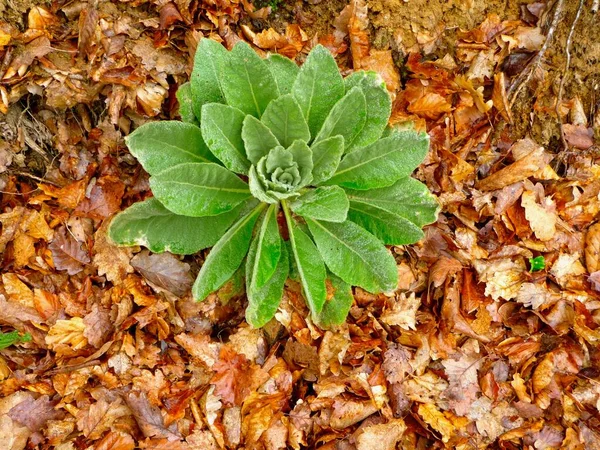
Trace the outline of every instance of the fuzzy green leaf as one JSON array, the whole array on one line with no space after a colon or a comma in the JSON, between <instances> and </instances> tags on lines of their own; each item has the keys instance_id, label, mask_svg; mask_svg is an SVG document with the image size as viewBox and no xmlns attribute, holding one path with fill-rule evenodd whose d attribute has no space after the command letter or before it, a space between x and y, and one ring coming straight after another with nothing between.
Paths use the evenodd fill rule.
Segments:
<instances>
[{"instance_id":1,"label":"fuzzy green leaf","mask_svg":"<svg viewBox=\"0 0 600 450\"><path fill-rule=\"evenodd\" d=\"M131 246L136 245L144 246L153 252L158 253L167 251L177 254L194 254L200 250L213 246L227 230L239 214L241 205L228 212L214 216L200 217L192 217L177 215L167 209L155 198L151 198L137 203L116 215L111 221L108 234L112 241L119 245Z\"/></svg>"},{"instance_id":2,"label":"fuzzy green leaf","mask_svg":"<svg viewBox=\"0 0 600 450\"><path fill-rule=\"evenodd\" d=\"M240 266L249 249L253 229L260 214L266 205L261 204L237 221L219 240L211 250L203 265L193 286L192 291L193 296L196 301L202 301L211 293L220 288L223 284L227 282Z\"/></svg>"},{"instance_id":3,"label":"fuzzy green leaf","mask_svg":"<svg viewBox=\"0 0 600 450\"><path fill-rule=\"evenodd\" d=\"M274 273L281 254L281 239L277 220L278 204L273 204L267 209L260 226L255 237L256 245L255 251L252 258L248 259L246 274L248 286L251 286L253 291L264 286Z\"/></svg>"},{"instance_id":4,"label":"fuzzy green leaf","mask_svg":"<svg viewBox=\"0 0 600 450\"><path fill-rule=\"evenodd\" d=\"M223 91L228 104L239 109L245 113L260 118L269 103L279 96L279 90L274 78L265 61L245 42L238 42L231 51L220 75Z\"/></svg>"},{"instance_id":5,"label":"fuzzy green leaf","mask_svg":"<svg viewBox=\"0 0 600 450\"><path fill-rule=\"evenodd\" d=\"M283 203L285 213L288 227L291 248L299 281L308 306L314 317L318 317L323 307L326 297L326 287L325 283L326 275L325 265L318 249L308 235L303 232L291 217L291 213L286 209L287 205Z\"/></svg>"},{"instance_id":6,"label":"fuzzy green leaf","mask_svg":"<svg viewBox=\"0 0 600 450\"><path fill-rule=\"evenodd\" d=\"M301 187L311 183L312 179L313 163L313 159L312 151L304 141L296 140L286 149L292 154L294 161L298 164L302 178L298 187Z\"/></svg>"},{"instance_id":7,"label":"fuzzy green leaf","mask_svg":"<svg viewBox=\"0 0 600 450\"><path fill-rule=\"evenodd\" d=\"M194 113L193 106L193 100L190 82L186 82L179 87L176 93L176 97L179 103L179 113L181 117L183 122L191 123L199 127L199 122Z\"/></svg>"},{"instance_id":8,"label":"fuzzy green leaf","mask_svg":"<svg viewBox=\"0 0 600 450\"><path fill-rule=\"evenodd\" d=\"M327 298L322 310L316 321L318 325L325 328L341 324L345 321L354 299L351 286L333 274L328 273L327 285L328 283Z\"/></svg>"},{"instance_id":9,"label":"fuzzy green leaf","mask_svg":"<svg viewBox=\"0 0 600 450\"><path fill-rule=\"evenodd\" d=\"M30 342L32 339L31 335L28 332L22 335L17 331L11 331L13 332L4 333L0 332L0 350L7 348L12 345L23 342Z\"/></svg>"},{"instance_id":10,"label":"fuzzy green leaf","mask_svg":"<svg viewBox=\"0 0 600 450\"><path fill-rule=\"evenodd\" d=\"M202 110L203 118L201 123L202 135L210 151L230 170L237 173L247 174L251 163L247 160L242 134L242 130L245 114L241 111L230 106L216 103L211 103L203 106Z\"/></svg>"},{"instance_id":11,"label":"fuzzy green leaf","mask_svg":"<svg viewBox=\"0 0 600 450\"><path fill-rule=\"evenodd\" d=\"M281 144L268 127L262 122L251 115L247 115L243 122L242 132L242 136L245 146L246 155L252 164L257 164L260 159L268 154L271 149Z\"/></svg>"},{"instance_id":12,"label":"fuzzy green leaf","mask_svg":"<svg viewBox=\"0 0 600 450\"><path fill-rule=\"evenodd\" d=\"M299 68L297 64L291 60L278 54L272 54L265 60L272 74L279 89L281 95L285 95L290 93L295 80L299 72Z\"/></svg>"},{"instance_id":13,"label":"fuzzy green leaf","mask_svg":"<svg viewBox=\"0 0 600 450\"><path fill-rule=\"evenodd\" d=\"M210 39L204 38L199 41L194 59L194 67L190 79L194 113L201 123L202 106L207 103L224 103L225 99L221 85L221 69L228 56L227 50L220 44Z\"/></svg>"},{"instance_id":14,"label":"fuzzy green leaf","mask_svg":"<svg viewBox=\"0 0 600 450\"><path fill-rule=\"evenodd\" d=\"M392 291L397 286L398 274L394 258L378 239L354 223L349 221L338 223L317 221L307 218L307 224L318 248L329 270L351 285L359 286L372 293Z\"/></svg>"},{"instance_id":15,"label":"fuzzy green leaf","mask_svg":"<svg viewBox=\"0 0 600 450\"><path fill-rule=\"evenodd\" d=\"M350 209L348 213L348 219L364 228L379 239L386 245L399 245L410 244L419 241L424 235L420 228L408 220L398 215L381 208L365 203L353 202L350 202Z\"/></svg>"},{"instance_id":16,"label":"fuzzy green leaf","mask_svg":"<svg viewBox=\"0 0 600 450\"><path fill-rule=\"evenodd\" d=\"M221 166L214 164L185 163L161 172L150 178L150 186L156 198L168 209L177 214L196 217L217 215L229 211L242 202L250 197L249 186L234 174Z\"/></svg>"},{"instance_id":17,"label":"fuzzy green leaf","mask_svg":"<svg viewBox=\"0 0 600 450\"><path fill-rule=\"evenodd\" d=\"M343 189L337 186L329 186L325 187L320 187L310 190L299 197L290 204L291 209L298 215L309 217L314 219L335 222L344 222L347 216L349 205L348 199Z\"/></svg>"},{"instance_id":18,"label":"fuzzy green leaf","mask_svg":"<svg viewBox=\"0 0 600 450\"><path fill-rule=\"evenodd\" d=\"M381 139L370 145L356 150L343 158L334 176L323 184L338 185L349 188L363 190L385 187L391 185L403 177L409 176L423 160L427 154L429 142L428 136L424 133L417 133L413 131L406 130L396 132L386 138Z\"/></svg>"},{"instance_id":19,"label":"fuzzy green leaf","mask_svg":"<svg viewBox=\"0 0 600 450\"><path fill-rule=\"evenodd\" d=\"M200 129L193 124L176 121L164 121L160 122L149 122L139 127L125 139L127 145L131 153L141 164L148 173L153 175L182 163L196 163L217 162L216 158L212 155L204 142Z\"/></svg>"},{"instance_id":20,"label":"fuzzy green leaf","mask_svg":"<svg viewBox=\"0 0 600 450\"><path fill-rule=\"evenodd\" d=\"M324 46L317 45L309 54L305 62L300 69L293 86L292 93L300 106L307 122L312 136L316 136L333 106L345 93L344 83L334 58Z\"/></svg>"},{"instance_id":21,"label":"fuzzy green leaf","mask_svg":"<svg viewBox=\"0 0 600 450\"><path fill-rule=\"evenodd\" d=\"M350 152L357 148L371 144L381 137L389 119L391 112L391 98L381 77L376 72L358 71L353 73L345 79L346 90L348 91L357 86L361 87L366 99L366 110L367 114L364 126L351 142L346 142L347 152Z\"/></svg>"},{"instance_id":22,"label":"fuzzy green leaf","mask_svg":"<svg viewBox=\"0 0 600 450\"><path fill-rule=\"evenodd\" d=\"M437 201L424 184L410 177L402 178L392 185L384 188L368 190L356 190L346 189L346 193L351 201L369 204L403 217L419 227L435 222L437 219L437 214L439 210L439 206Z\"/></svg>"},{"instance_id":23,"label":"fuzzy green leaf","mask_svg":"<svg viewBox=\"0 0 600 450\"><path fill-rule=\"evenodd\" d=\"M334 105L314 141L318 142L333 136L340 135L344 138L345 147L350 146L365 126L367 114L367 108L365 96L360 87L354 87L340 100Z\"/></svg>"},{"instance_id":24,"label":"fuzzy green leaf","mask_svg":"<svg viewBox=\"0 0 600 450\"><path fill-rule=\"evenodd\" d=\"M308 143L311 135L301 109L293 96L288 94L280 97L270 103L267 107L261 120L272 132L282 146L287 147L291 145L295 140L302 140Z\"/></svg>"},{"instance_id":25,"label":"fuzzy green leaf","mask_svg":"<svg viewBox=\"0 0 600 450\"><path fill-rule=\"evenodd\" d=\"M341 158L344 152L344 140L342 136L334 136L312 145L311 149L313 153L313 185L318 185L332 177L340 163Z\"/></svg>"},{"instance_id":26,"label":"fuzzy green leaf","mask_svg":"<svg viewBox=\"0 0 600 450\"><path fill-rule=\"evenodd\" d=\"M274 317L283 295L283 291L289 272L290 267L287 246L281 245L281 255L274 273L262 288L256 289L248 285L247 288L248 306L245 314L247 322L254 327L258 328L263 326ZM248 256L248 262L253 258L253 248L257 245L255 240L251 246Z\"/></svg>"}]
</instances>

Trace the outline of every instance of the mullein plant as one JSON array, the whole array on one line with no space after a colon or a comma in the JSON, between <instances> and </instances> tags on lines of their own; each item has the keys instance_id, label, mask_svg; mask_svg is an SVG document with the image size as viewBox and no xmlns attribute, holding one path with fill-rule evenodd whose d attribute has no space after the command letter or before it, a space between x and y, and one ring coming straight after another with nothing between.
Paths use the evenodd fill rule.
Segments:
<instances>
[{"instance_id":1,"label":"mullein plant","mask_svg":"<svg viewBox=\"0 0 600 450\"><path fill-rule=\"evenodd\" d=\"M288 277L298 281L314 322L324 327L344 322L352 302L352 285L373 293L394 291L399 278L394 257L385 246L415 243L423 237L422 227L435 221L439 205L423 184L409 176L429 152L427 134L387 127L392 101L381 78L375 72L357 71L343 79L331 53L321 45L314 47L300 69L293 61L276 54L263 59L242 41L230 51L212 40L202 39L198 46L190 82L182 85L177 93L182 121L157 121L142 125L125 139L131 153L149 174L153 197L131 206L113 219L108 234L115 243L126 246L141 245L154 252L170 252L186 256L211 247L192 288L193 297L200 302L243 270L248 304L245 317L252 326L261 327L275 316Z\"/></svg>"}]
</instances>

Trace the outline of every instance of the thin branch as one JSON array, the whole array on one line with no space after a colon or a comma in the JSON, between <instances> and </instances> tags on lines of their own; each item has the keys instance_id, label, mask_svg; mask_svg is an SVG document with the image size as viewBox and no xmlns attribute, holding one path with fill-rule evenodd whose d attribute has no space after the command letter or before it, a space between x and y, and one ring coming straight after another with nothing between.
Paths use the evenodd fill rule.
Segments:
<instances>
[{"instance_id":1,"label":"thin branch","mask_svg":"<svg viewBox=\"0 0 600 450\"><path fill-rule=\"evenodd\" d=\"M557 114L560 130L561 139L563 144L563 148L567 151L568 146L563 129L563 121L560 112L560 108L562 104L562 98L565 81L568 77L571 58L571 52L572 41L576 26L581 14L585 0L580 0L578 8L567 38L566 45L566 57L565 64L559 87L555 109Z\"/></svg>"},{"instance_id":2,"label":"thin branch","mask_svg":"<svg viewBox=\"0 0 600 450\"><path fill-rule=\"evenodd\" d=\"M561 17L564 4L564 0L558 0L556 6L553 18L549 28L548 29L545 42L540 50L525 69L519 75L509 88L507 94L510 100L509 105L512 107L521 90L529 83L535 71L540 64L551 42Z\"/></svg>"}]
</instances>

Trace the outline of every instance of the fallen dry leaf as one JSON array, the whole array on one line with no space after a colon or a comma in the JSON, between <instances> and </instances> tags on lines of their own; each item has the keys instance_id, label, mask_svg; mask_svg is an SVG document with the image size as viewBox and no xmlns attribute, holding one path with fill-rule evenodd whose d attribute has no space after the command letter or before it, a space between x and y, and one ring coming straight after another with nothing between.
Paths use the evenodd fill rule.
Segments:
<instances>
[{"instance_id":1,"label":"fallen dry leaf","mask_svg":"<svg viewBox=\"0 0 600 450\"><path fill-rule=\"evenodd\" d=\"M29 397L25 398L22 402L12 407L8 413L8 416L15 421L27 427L30 431L35 432L40 431L46 424L50 420L54 420L63 417L64 413L63 411L55 409L55 402L52 402L46 394L36 399Z\"/></svg>"},{"instance_id":2,"label":"fallen dry leaf","mask_svg":"<svg viewBox=\"0 0 600 450\"><path fill-rule=\"evenodd\" d=\"M400 440L406 429L406 425L402 419L392 419L389 423L374 425L363 428L361 432L356 439L357 450L392 450L396 449L396 445Z\"/></svg>"},{"instance_id":3,"label":"fallen dry leaf","mask_svg":"<svg viewBox=\"0 0 600 450\"><path fill-rule=\"evenodd\" d=\"M61 227L48 247L51 250L54 267L58 270L66 270L69 275L75 275L83 270L83 266L91 261L87 251L84 250L82 243L77 241L68 231L65 227Z\"/></svg>"},{"instance_id":4,"label":"fallen dry leaf","mask_svg":"<svg viewBox=\"0 0 600 450\"><path fill-rule=\"evenodd\" d=\"M589 228L586 234L585 243L585 260L587 269L589 273L600 271L600 223L596 223Z\"/></svg>"},{"instance_id":5,"label":"fallen dry leaf","mask_svg":"<svg viewBox=\"0 0 600 450\"><path fill-rule=\"evenodd\" d=\"M530 224L533 231L537 238L543 241L547 241L553 238L556 232L556 223L558 218L554 212L554 205L551 199L546 197L543 201L543 205L541 207L536 201L536 197L534 193L530 191L526 191L522 193L521 204L525 210L525 215Z\"/></svg>"},{"instance_id":6,"label":"fallen dry leaf","mask_svg":"<svg viewBox=\"0 0 600 450\"><path fill-rule=\"evenodd\" d=\"M147 250L143 250L132 258L130 263L132 267L142 274L149 282L178 296L182 296L191 289L193 279L190 272L190 268L189 264L183 262L170 253L152 254Z\"/></svg>"},{"instance_id":7,"label":"fallen dry leaf","mask_svg":"<svg viewBox=\"0 0 600 450\"><path fill-rule=\"evenodd\" d=\"M146 396L143 392L131 392L125 396L126 405L130 408L141 431L147 437L155 437L164 438L170 441L180 441L181 435L177 429L176 423L166 427L160 409L150 404Z\"/></svg>"}]
</instances>

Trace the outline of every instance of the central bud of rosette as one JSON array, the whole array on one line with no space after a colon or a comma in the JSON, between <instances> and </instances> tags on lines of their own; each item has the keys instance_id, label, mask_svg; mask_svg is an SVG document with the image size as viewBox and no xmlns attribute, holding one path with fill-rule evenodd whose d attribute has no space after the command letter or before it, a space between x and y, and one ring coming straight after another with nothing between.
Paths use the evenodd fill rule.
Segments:
<instances>
[{"instance_id":1,"label":"central bud of rosette","mask_svg":"<svg viewBox=\"0 0 600 450\"><path fill-rule=\"evenodd\" d=\"M281 146L274 147L261 158L256 165L251 167L249 174L249 183L252 194L262 201L269 203L276 203L283 199L300 196L300 188L308 185L312 180L313 163L312 158L312 152L305 142L301 140L296 140L287 149Z\"/></svg>"}]
</instances>

